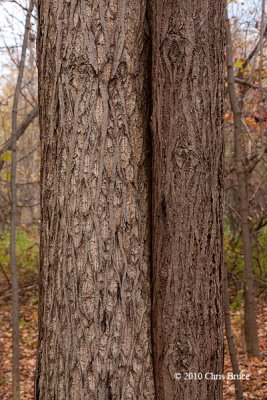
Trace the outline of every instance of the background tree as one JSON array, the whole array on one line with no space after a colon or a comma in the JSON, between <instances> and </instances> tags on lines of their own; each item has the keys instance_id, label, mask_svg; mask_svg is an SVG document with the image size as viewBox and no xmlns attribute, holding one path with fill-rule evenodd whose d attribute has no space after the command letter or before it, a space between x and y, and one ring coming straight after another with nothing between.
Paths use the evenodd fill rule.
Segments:
<instances>
[{"instance_id":1,"label":"background tree","mask_svg":"<svg viewBox=\"0 0 267 400\"><path fill-rule=\"evenodd\" d=\"M12 376L13 400L19 400L20 396L20 378L19 367L20 363L19 336L19 303L18 282L17 273L16 250L17 200L16 175L17 165L17 150L16 141L14 140L11 146L12 155L11 162L11 213L10 236L10 261L12 292L12 307L13 327L12 350L13 357L12 364ZM18 76L14 95L12 111L12 135L14 135L17 130L18 120L18 112L19 100L23 78L30 27L31 14L33 9L33 0L31 0L29 6L27 13L25 25L25 31L23 40L21 56L18 68Z\"/></svg>"},{"instance_id":2,"label":"background tree","mask_svg":"<svg viewBox=\"0 0 267 400\"><path fill-rule=\"evenodd\" d=\"M255 296L253 276L253 257L249 221L249 204L247 186L247 179L244 162L244 158L242 142L242 133L243 127L241 115L241 111L239 107L238 100L236 94L233 67L232 45L228 17L226 18L227 58L228 82L228 87L231 105L234 116L234 138L235 160L235 168L237 177L240 205L239 209L240 215L245 265L244 307L245 317L244 323L245 329L245 337L249 356L253 356L260 357L260 353L258 341L256 315Z\"/></svg>"},{"instance_id":3,"label":"background tree","mask_svg":"<svg viewBox=\"0 0 267 400\"><path fill-rule=\"evenodd\" d=\"M265 228L265 221L266 209L264 205L265 187L263 183L263 174L266 169L265 161L266 145L264 134L265 105L264 107L265 90L263 84L264 68L266 69L265 61L263 55L266 25L263 1L259 3L259 9L256 14L258 19L255 25L258 31L257 36L248 23L248 33L244 43L244 37L241 33L244 28L238 27L234 18L230 21L226 18L227 48L227 85L231 110L233 114L233 139L230 146L226 146L226 153L229 158L226 162L226 166L232 165L228 170L226 192L226 217L231 226L231 231L234 239L233 244L237 249L240 235L244 257L244 275L240 283L244 288L244 329L245 347L249 357L260 357L259 343L257 330L256 295L255 289L259 284L264 285L264 268L260 271L256 264L261 262L260 258L256 259L256 252L259 242L259 231ZM240 45L238 50L233 51L232 36L233 32L235 41L238 37ZM234 157L228 150L233 149ZM226 125L226 134L230 133Z\"/></svg>"},{"instance_id":4,"label":"background tree","mask_svg":"<svg viewBox=\"0 0 267 400\"><path fill-rule=\"evenodd\" d=\"M31 192L32 179L38 180L38 154L32 150L38 148L38 124L31 124L38 115L36 104L36 77L34 33L34 17L33 2L24 1L24 5L17 2L14 6L14 14L10 2L1 3L1 20L0 37L1 45L0 118L0 234L0 272L4 279L1 283L1 314L7 316L8 304L12 304L12 357L6 354L1 359L1 368L4 372L10 357L12 360L12 368L0 377L0 397L10 396L14 399L25 398L25 383L20 390L20 377L25 380L24 366L19 359L24 358L26 352L24 338L21 337L23 320L19 308L19 298L24 297L24 290L35 287L38 270L38 239L36 235L36 227L39 217L38 206L39 198L37 185ZM5 351L8 343L8 332L1 331L1 341ZM12 390L9 391L9 381L8 374L12 383ZM8 319L1 321L0 325L5 324ZM18 291L18 285L22 292L22 296ZM29 152L32 156L29 161ZM20 353L20 344L23 348Z\"/></svg>"},{"instance_id":5,"label":"background tree","mask_svg":"<svg viewBox=\"0 0 267 400\"><path fill-rule=\"evenodd\" d=\"M240 370L238 361L237 350L235 345L233 332L232 327L230 311L231 310L230 306L229 297L228 281L227 272L226 268L224 268L224 292L223 297L224 309L225 329L225 333L227 341L233 374L240 376ZM234 381L235 388L236 400L243 400L243 393L242 380L236 378Z\"/></svg>"}]
</instances>

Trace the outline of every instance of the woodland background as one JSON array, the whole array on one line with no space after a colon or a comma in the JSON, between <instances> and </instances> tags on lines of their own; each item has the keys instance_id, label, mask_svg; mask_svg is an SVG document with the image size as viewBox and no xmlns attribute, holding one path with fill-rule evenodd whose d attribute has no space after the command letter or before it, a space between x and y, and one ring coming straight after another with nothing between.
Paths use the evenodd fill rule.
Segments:
<instances>
[{"instance_id":1,"label":"woodland background","mask_svg":"<svg viewBox=\"0 0 267 400\"><path fill-rule=\"evenodd\" d=\"M37 26L36 5L34 1L0 1L0 307L0 398L4 400L11 399L12 363L12 300L19 313L21 399L33 399L33 383L37 337L38 281L39 259L39 176L40 154L37 102L36 30ZM265 1L256 0L227 2L233 46L233 61L236 91L242 119L242 164L245 173L249 206L248 217L253 255L254 272L251 278L254 286L257 309L258 333L261 357L248 357L244 335L243 323L244 319L243 294L245 274L244 251L241 231L240 196L236 173L234 146L234 113L229 98L229 82L227 78L227 64L225 70L225 207L224 230L225 267L228 275L229 310L240 372L250 375L250 379L242 382L243 398L267 400L267 264L267 23ZM224 399L235 399L235 388L234 381L224 380ZM17 276L19 291L19 306L17 302L16 276L11 271L14 248L16 248ZM232 369L227 342L225 338L225 374Z\"/></svg>"}]
</instances>

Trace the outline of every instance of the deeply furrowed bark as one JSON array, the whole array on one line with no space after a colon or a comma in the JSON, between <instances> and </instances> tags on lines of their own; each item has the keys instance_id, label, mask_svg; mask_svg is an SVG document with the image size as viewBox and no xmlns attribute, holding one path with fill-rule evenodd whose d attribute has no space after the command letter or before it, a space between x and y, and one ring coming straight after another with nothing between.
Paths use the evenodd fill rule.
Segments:
<instances>
[{"instance_id":1,"label":"deeply furrowed bark","mask_svg":"<svg viewBox=\"0 0 267 400\"><path fill-rule=\"evenodd\" d=\"M224 46L223 19L223 1L200 0L191 2L186 0L173 0L166 2L156 0L151 3L152 12L153 90L153 223L153 317L152 321L156 390L157 400L182 399L222 399L222 379L184 379L187 372L222 374L223 370L222 270L223 266L223 201L222 197L223 179L223 134L222 130L223 110L223 50ZM174 379L175 372L183 374L180 381Z\"/></svg>"},{"instance_id":2,"label":"deeply furrowed bark","mask_svg":"<svg viewBox=\"0 0 267 400\"><path fill-rule=\"evenodd\" d=\"M147 127L149 103L148 78L148 51L145 20L146 0L89 1L39 0L39 42L38 47L39 95L42 156L41 166L41 280L39 334L35 395L36 400L47 399L65 400L128 399L154 399L154 393L150 338L150 240Z\"/></svg>"}]
</instances>

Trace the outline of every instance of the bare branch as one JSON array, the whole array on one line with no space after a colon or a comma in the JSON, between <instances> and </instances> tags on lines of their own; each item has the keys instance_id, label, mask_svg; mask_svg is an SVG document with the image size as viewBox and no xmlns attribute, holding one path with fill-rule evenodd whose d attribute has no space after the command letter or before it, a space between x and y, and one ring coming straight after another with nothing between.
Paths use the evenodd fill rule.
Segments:
<instances>
[{"instance_id":1,"label":"bare branch","mask_svg":"<svg viewBox=\"0 0 267 400\"><path fill-rule=\"evenodd\" d=\"M2 160L2 154L8 150L11 150L12 144L20 138L24 133L27 129L30 124L38 115L38 109L36 106L26 117L24 120L10 138L1 146L0 151L0 172L4 164L4 160Z\"/></svg>"},{"instance_id":2,"label":"bare branch","mask_svg":"<svg viewBox=\"0 0 267 400\"><path fill-rule=\"evenodd\" d=\"M245 61L242 66L242 68L246 68L251 61L254 57L260 50L261 44L261 38L260 38L254 48L249 55ZM265 44L267 36L267 23L266 23L263 29L263 44Z\"/></svg>"}]
</instances>

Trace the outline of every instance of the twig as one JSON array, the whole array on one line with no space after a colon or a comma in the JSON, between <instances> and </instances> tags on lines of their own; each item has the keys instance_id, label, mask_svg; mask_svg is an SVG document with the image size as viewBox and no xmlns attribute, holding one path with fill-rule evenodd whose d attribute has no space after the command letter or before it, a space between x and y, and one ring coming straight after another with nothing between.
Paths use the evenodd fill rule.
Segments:
<instances>
[{"instance_id":1,"label":"twig","mask_svg":"<svg viewBox=\"0 0 267 400\"><path fill-rule=\"evenodd\" d=\"M0 267L3 273L3 274L5 277L11 289L12 285L8 276L5 271L3 266L2 265L1 263L0 266Z\"/></svg>"}]
</instances>

